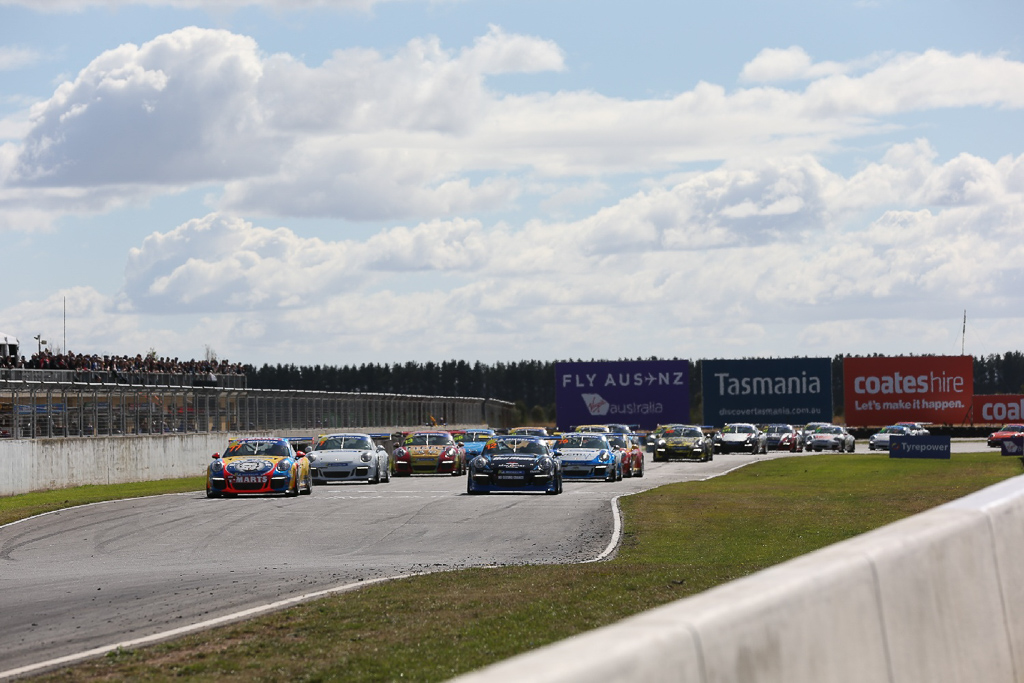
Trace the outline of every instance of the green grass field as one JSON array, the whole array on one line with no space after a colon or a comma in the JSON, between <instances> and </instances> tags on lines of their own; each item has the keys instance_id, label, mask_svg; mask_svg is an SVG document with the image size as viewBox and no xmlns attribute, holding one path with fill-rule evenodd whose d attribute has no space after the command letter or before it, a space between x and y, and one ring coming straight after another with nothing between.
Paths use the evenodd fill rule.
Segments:
<instances>
[{"instance_id":1,"label":"green grass field","mask_svg":"<svg viewBox=\"0 0 1024 683\"><path fill-rule=\"evenodd\" d=\"M167 681L185 678L198 681L436 681L445 679L709 588L932 507L1022 473L1021 459L983 453L954 455L951 460L891 460L884 454L818 455L761 462L709 481L673 484L622 499L624 538L614 559L602 563L472 569L421 576L372 586L256 619L139 650L119 652L32 679L51 681ZM11 515L12 505L0 506L0 512Z\"/></svg>"}]
</instances>

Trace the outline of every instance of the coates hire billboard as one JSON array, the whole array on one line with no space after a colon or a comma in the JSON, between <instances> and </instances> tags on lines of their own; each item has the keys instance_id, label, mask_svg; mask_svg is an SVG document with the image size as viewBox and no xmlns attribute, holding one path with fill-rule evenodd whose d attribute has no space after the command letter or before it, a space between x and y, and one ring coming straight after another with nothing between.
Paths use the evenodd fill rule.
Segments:
<instances>
[{"instance_id":1,"label":"coates hire billboard","mask_svg":"<svg viewBox=\"0 0 1024 683\"><path fill-rule=\"evenodd\" d=\"M733 422L805 424L812 421L833 422L832 397L831 360L827 358L793 358L787 359L708 360L702 362L703 417L706 423L718 426Z\"/></svg>"},{"instance_id":2,"label":"coates hire billboard","mask_svg":"<svg viewBox=\"0 0 1024 683\"><path fill-rule=\"evenodd\" d=\"M617 423L636 425L641 429L653 429L659 424L670 422L690 423L689 378L689 361L670 361L561 362L555 364L557 421L559 430L569 430L578 425Z\"/></svg>"},{"instance_id":3,"label":"coates hire billboard","mask_svg":"<svg viewBox=\"0 0 1024 683\"><path fill-rule=\"evenodd\" d=\"M959 424L967 420L973 401L973 359L969 356L936 356L932 357L884 357L862 358L848 357L844 359L844 390L846 423L850 426L882 426L901 421L913 421L944 424Z\"/></svg>"},{"instance_id":4,"label":"coates hire billboard","mask_svg":"<svg viewBox=\"0 0 1024 683\"><path fill-rule=\"evenodd\" d=\"M1003 424L1007 422L1024 422L1024 395L974 395L974 403L973 422L985 424Z\"/></svg>"}]
</instances>

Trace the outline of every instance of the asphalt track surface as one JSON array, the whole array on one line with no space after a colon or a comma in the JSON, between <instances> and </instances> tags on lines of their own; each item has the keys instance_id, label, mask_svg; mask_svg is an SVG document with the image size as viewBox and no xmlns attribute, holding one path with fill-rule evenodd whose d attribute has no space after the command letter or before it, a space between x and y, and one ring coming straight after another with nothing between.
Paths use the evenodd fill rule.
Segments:
<instances>
[{"instance_id":1,"label":"asphalt track surface","mask_svg":"<svg viewBox=\"0 0 1024 683\"><path fill-rule=\"evenodd\" d=\"M601 558L611 552L617 526L615 498L672 482L707 479L758 460L791 454L720 454L710 463L678 462L652 463L648 454L645 476L614 483L565 481L563 495L511 493L470 496L465 493L466 478L441 475L398 478L380 485L352 484L315 487L312 496L207 499L203 492L114 501L59 511L0 527L0 679L27 667L189 627L219 619L239 619L239 612L344 586L405 575L475 566L585 562ZM984 450L984 443L954 444L954 453Z\"/></svg>"}]
</instances>

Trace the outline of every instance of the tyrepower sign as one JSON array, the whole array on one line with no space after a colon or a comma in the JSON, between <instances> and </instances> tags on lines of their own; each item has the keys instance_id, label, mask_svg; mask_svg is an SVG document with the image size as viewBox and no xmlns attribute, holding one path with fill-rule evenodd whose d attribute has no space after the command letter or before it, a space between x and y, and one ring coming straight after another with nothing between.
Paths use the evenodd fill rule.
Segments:
<instances>
[{"instance_id":1,"label":"tyrepower sign","mask_svg":"<svg viewBox=\"0 0 1024 683\"><path fill-rule=\"evenodd\" d=\"M803 424L813 421L833 422L831 363L830 358L794 358L786 359L706 360L702 364L702 390L704 423L718 425L734 422Z\"/></svg>"},{"instance_id":2,"label":"tyrepower sign","mask_svg":"<svg viewBox=\"0 0 1024 683\"><path fill-rule=\"evenodd\" d=\"M578 425L617 423L636 425L641 429L653 429L659 424L670 422L690 423L689 361L670 361L563 362L555 364L557 421L559 430L569 430Z\"/></svg>"},{"instance_id":3,"label":"tyrepower sign","mask_svg":"<svg viewBox=\"0 0 1024 683\"><path fill-rule=\"evenodd\" d=\"M881 426L903 421L911 421L953 424L964 422L972 405L973 395L973 359L969 356L937 356L933 357L888 357L858 358L848 357L844 359L844 388L846 423L851 426Z\"/></svg>"}]
</instances>

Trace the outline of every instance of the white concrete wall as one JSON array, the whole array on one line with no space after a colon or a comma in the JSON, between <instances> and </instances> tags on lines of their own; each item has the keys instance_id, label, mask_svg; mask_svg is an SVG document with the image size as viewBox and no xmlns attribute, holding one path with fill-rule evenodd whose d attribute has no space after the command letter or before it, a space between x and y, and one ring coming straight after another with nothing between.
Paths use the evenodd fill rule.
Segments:
<instances>
[{"instance_id":1,"label":"white concrete wall","mask_svg":"<svg viewBox=\"0 0 1024 683\"><path fill-rule=\"evenodd\" d=\"M1024 477L1018 477L962 499L708 591L540 649L456 679L460 683L546 682L591 683L599 681L673 681L691 683L818 683L833 682L946 683L996 683L1024 681Z\"/></svg>"},{"instance_id":2,"label":"white concrete wall","mask_svg":"<svg viewBox=\"0 0 1024 683\"><path fill-rule=\"evenodd\" d=\"M224 451L229 435L221 433L153 436L66 438L52 439L0 440L0 496L90 484L112 484L203 475L212 453Z\"/></svg>"}]
</instances>

